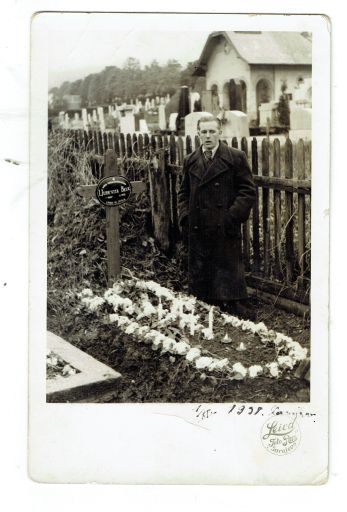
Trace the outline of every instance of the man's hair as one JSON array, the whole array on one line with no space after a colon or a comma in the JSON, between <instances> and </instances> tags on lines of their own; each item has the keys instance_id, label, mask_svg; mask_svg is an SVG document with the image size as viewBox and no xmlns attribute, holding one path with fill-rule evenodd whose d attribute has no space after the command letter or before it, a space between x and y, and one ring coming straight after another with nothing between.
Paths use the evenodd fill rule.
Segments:
<instances>
[{"instance_id":1,"label":"man's hair","mask_svg":"<svg viewBox=\"0 0 347 512\"><path fill-rule=\"evenodd\" d=\"M214 121L217 123L219 130L221 127L221 122L219 118L211 114L212 115L207 115L203 116L198 120L197 127L198 131L200 128L200 123L206 122L210 122Z\"/></svg>"}]
</instances>

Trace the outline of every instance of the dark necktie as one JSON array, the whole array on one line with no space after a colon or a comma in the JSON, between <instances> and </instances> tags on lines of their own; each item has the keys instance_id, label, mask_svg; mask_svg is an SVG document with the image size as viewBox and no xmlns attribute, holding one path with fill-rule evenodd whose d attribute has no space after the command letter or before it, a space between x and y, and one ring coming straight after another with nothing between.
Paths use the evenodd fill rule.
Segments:
<instances>
[{"instance_id":1,"label":"dark necktie","mask_svg":"<svg viewBox=\"0 0 347 512\"><path fill-rule=\"evenodd\" d=\"M209 164L212 160L212 151L210 150L206 150L205 153L204 153L207 160L208 163L209 161Z\"/></svg>"}]
</instances>

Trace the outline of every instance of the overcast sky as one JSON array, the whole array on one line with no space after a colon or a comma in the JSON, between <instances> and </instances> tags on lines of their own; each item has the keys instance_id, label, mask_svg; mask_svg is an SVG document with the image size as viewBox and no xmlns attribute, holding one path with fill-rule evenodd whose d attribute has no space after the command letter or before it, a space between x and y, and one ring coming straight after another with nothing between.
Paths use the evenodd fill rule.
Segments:
<instances>
[{"instance_id":1,"label":"overcast sky","mask_svg":"<svg viewBox=\"0 0 347 512\"><path fill-rule=\"evenodd\" d=\"M118 14L50 14L45 16L44 21L47 31L49 86L59 85L63 80L74 80L81 78L89 73L99 71L108 65L122 66L128 57L138 58L142 67L155 59L161 64L165 64L169 59L175 59L184 66L190 61L198 59L210 31L187 30L189 26L183 26L180 31L180 24L172 23L170 27L164 27L153 18L142 17L140 24L136 19L133 24L123 23L124 18Z\"/></svg>"}]
</instances>

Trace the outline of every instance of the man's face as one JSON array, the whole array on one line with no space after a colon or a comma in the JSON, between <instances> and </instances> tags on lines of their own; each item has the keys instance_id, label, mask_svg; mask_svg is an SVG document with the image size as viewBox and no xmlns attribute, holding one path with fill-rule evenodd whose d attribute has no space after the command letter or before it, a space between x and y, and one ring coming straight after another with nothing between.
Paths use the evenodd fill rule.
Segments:
<instances>
[{"instance_id":1,"label":"man's face","mask_svg":"<svg viewBox=\"0 0 347 512\"><path fill-rule=\"evenodd\" d=\"M221 132L216 121L212 120L213 121L209 121L201 122L200 124L198 133L204 148L212 150L214 148L218 145L220 138Z\"/></svg>"}]
</instances>

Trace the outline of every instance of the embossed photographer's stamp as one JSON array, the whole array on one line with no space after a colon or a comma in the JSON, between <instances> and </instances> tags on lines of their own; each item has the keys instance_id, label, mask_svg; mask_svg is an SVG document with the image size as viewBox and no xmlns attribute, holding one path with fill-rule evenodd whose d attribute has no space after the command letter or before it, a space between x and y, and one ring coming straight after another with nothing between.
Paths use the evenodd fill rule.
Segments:
<instances>
[{"instance_id":1,"label":"embossed photographer's stamp","mask_svg":"<svg viewBox=\"0 0 347 512\"><path fill-rule=\"evenodd\" d=\"M279 456L292 454L296 450L300 443L301 435L296 415L294 418L287 415L284 415L280 417L271 417L263 424L261 435L261 439L264 447L271 453Z\"/></svg>"}]
</instances>

